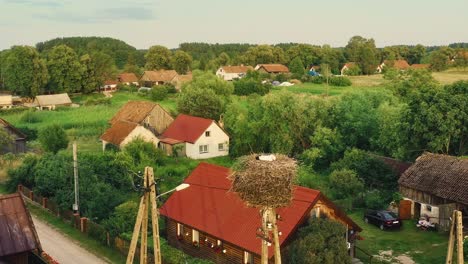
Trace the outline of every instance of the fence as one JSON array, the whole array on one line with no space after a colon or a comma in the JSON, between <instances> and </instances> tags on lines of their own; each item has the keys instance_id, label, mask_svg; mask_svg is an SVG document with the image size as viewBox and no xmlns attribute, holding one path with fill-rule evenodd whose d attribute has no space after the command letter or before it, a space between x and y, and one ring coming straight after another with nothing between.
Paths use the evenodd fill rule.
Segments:
<instances>
[{"instance_id":1,"label":"fence","mask_svg":"<svg viewBox=\"0 0 468 264\"><path fill-rule=\"evenodd\" d=\"M17 191L21 193L26 200L33 202L60 218L81 232L105 245L114 249L121 253L125 257L128 253L130 241L119 237L112 237L109 232L102 226L69 210L60 210L58 205L54 202L45 197L40 196L25 186L18 185ZM148 264L155 259L148 249ZM135 253L135 258L139 258L139 246ZM165 262L163 258L163 263Z\"/></svg>"}]
</instances>

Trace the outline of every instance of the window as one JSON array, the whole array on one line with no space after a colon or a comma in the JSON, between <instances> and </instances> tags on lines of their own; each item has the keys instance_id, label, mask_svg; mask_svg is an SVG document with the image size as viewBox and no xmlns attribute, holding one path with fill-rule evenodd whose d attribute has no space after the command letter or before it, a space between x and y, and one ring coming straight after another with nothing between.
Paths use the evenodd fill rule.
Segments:
<instances>
[{"instance_id":1,"label":"window","mask_svg":"<svg viewBox=\"0 0 468 264\"><path fill-rule=\"evenodd\" d=\"M205 134L206 137L210 137L211 134L210 131L206 131Z\"/></svg>"},{"instance_id":2,"label":"window","mask_svg":"<svg viewBox=\"0 0 468 264\"><path fill-rule=\"evenodd\" d=\"M244 259L243 263L246 264L253 264L254 262L253 256L250 252L244 251Z\"/></svg>"},{"instance_id":3,"label":"window","mask_svg":"<svg viewBox=\"0 0 468 264\"><path fill-rule=\"evenodd\" d=\"M177 236L182 236L183 234L183 225L179 223L177 223Z\"/></svg>"},{"instance_id":4,"label":"window","mask_svg":"<svg viewBox=\"0 0 468 264\"><path fill-rule=\"evenodd\" d=\"M221 240L217 240L217 246L220 247L222 246L222 241Z\"/></svg>"},{"instance_id":5,"label":"window","mask_svg":"<svg viewBox=\"0 0 468 264\"><path fill-rule=\"evenodd\" d=\"M218 150L220 151L224 151L224 143L219 143L218 146Z\"/></svg>"},{"instance_id":6,"label":"window","mask_svg":"<svg viewBox=\"0 0 468 264\"><path fill-rule=\"evenodd\" d=\"M426 209L428 212L432 212L432 207L430 205L426 205Z\"/></svg>"},{"instance_id":7,"label":"window","mask_svg":"<svg viewBox=\"0 0 468 264\"><path fill-rule=\"evenodd\" d=\"M194 229L192 231L192 242L194 246L198 246L199 244L199 231L198 231Z\"/></svg>"},{"instance_id":8,"label":"window","mask_svg":"<svg viewBox=\"0 0 468 264\"><path fill-rule=\"evenodd\" d=\"M200 144L199 149L200 154L204 153L208 153L208 145L201 145Z\"/></svg>"}]
</instances>

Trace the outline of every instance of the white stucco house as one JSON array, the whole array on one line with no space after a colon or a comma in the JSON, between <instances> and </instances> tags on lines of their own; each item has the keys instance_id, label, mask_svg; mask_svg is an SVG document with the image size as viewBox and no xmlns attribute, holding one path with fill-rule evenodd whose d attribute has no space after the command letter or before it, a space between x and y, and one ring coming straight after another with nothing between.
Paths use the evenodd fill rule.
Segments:
<instances>
[{"instance_id":1,"label":"white stucco house","mask_svg":"<svg viewBox=\"0 0 468 264\"><path fill-rule=\"evenodd\" d=\"M218 69L216 73L217 76L224 79L226 81L231 81L237 79L239 79L245 76L249 70L254 70L254 68L250 66L247 66L242 65L238 66L223 66Z\"/></svg>"},{"instance_id":2,"label":"white stucco house","mask_svg":"<svg viewBox=\"0 0 468 264\"><path fill-rule=\"evenodd\" d=\"M185 156L194 159L204 159L222 156L227 156L229 153L229 137L216 121L209 119L180 114L172 123L160 137L159 147L163 149L168 155L174 155Z\"/></svg>"},{"instance_id":3,"label":"white stucco house","mask_svg":"<svg viewBox=\"0 0 468 264\"><path fill-rule=\"evenodd\" d=\"M157 148L159 140L153 132L141 125L136 123L130 122L123 120L119 120L114 123L110 128L106 130L104 134L100 137L102 144L103 150L105 150L108 144L112 144L120 148L124 147L126 145L132 141L138 138L142 139L143 141L153 143Z\"/></svg>"}]
</instances>

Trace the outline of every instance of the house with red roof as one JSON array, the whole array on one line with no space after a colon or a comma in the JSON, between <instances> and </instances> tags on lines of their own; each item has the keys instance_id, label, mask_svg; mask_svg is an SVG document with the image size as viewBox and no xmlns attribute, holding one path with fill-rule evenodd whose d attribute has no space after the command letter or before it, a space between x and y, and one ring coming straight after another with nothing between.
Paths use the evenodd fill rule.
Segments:
<instances>
[{"instance_id":1,"label":"house with red roof","mask_svg":"<svg viewBox=\"0 0 468 264\"><path fill-rule=\"evenodd\" d=\"M181 114L180 114L168 127L161 136L159 146L169 155L175 154L188 157L194 159L204 159L228 155L229 137L227 134L216 121L209 119Z\"/></svg>"},{"instance_id":2,"label":"house with red roof","mask_svg":"<svg viewBox=\"0 0 468 264\"><path fill-rule=\"evenodd\" d=\"M172 194L159 211L166 221L167 239L169 244L193 256L208 259L216 263L248 263L253 264L260 263L261 249L261 241L257 236L257 231L261 224L260 214L256 208L247 207L237 194L230 191L232 183L228 178L231 173L230 168L204 163L200 163L185 180L190 187ZM279 216L280 245L284 258L287 254L285 248L295 238L295 234L299 228L305 226L311 218L323 217L331 219L343 224L347 231L343 235L343 239L348 239L348 244L350 255L354 256L354 242L361 228L319 191L295 185L292 202L289 206L277 209ZM269 261L273 263L273 247L269 246L268 251Z\"/></svg>"},{"instance_id":3,"label":"house with red roof","mask_svg":"<svg viewBox=\"0 0 468 264\"><path fill-rule=\"evenodd\" d=\"M289 69L287 66L280 64L258 64L255 68L255 70L261 72L261 73L276 74L287 74L289 73Z\"/></svg>"},{"instance_id":4,"label":"house with red roof","mask_svg":"<svg viewBox=\"0 0 468 264\"><path fill-rule=\"evenodd\" d=\"M359 67L357 63L353 62L348 62L344 64L340 71L340 73L342 76L346 75L346 72L351 69L354 68Z\"/></svg>"},{"instance_id":5,"label":"house with red roof","mask_svg":"<svg viewBox=\"0 0 468 264\"><path fill-rule=\"evenodd\" d=\"M119 81L113 80L106 80L102 86L101 85L101 90L103 91L107 91L112 92L117 90L118 82Z\"/></svg>"},{"instance_id":6,"label":"house with red roof","mask_svg":"<svg viewBox=\"0 0 468 264\"><path fill-rule=\"evenodd\" d=\"M125 85L132 85L139 86L138 77L133 73L121 73L117 78L118 82Z\"/></svg>"},{"instance_id":7,"label":"house with red roof","mask_svg":"<svg viewBox=\"0 0 468 264\"><path fill-rule=\"evenodd\" d=\"M376 70L378 73L382 73L384 67L389 67L394 68L398 70L403 71L408 70L410 67L409 63L405 60L403 59L400 59L396 60L386 60L379 65Z\"/></svg>"}]
</instances>

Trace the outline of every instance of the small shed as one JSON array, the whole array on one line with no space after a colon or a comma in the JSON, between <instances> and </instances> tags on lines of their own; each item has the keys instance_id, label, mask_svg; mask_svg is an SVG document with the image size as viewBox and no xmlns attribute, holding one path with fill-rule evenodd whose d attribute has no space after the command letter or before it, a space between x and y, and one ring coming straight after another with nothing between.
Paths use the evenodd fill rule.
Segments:
<instances>
[{"instance_id":1,"label":"small shed","mask_svg":"<svg viewBox=\"0 0 468 264\"><path fill-rule=\"evenodd\" d=\"M19 130L12 125L4 119L0 118L0 129L2 129L6 131L10 136L11 137L10 144L4 145L5 146L0 146L0 154L7 153L11 152L12 153L16 154L25 152L27 150L26 145L26 135L25 135Z\"/></svg>"},{"instance_id":2,"label":"small shed","mask_svg":"<svg viewBox=\"0 0 468 264\"><path fill-rule=\"evenodd\" d=\"M38 109L41 110L47 109L48 110L52 110L56 109L57 106L71 106L72 102L70 98L67 93L61 93L63 94L43 95L37 95L34 102Z\"/></svg>"},{"instance_id":3,"label":"small shed","mask_svg":"<svg viewBox=\"0 0 468 264\"><path fill-rule=\"evenodd\" d=\"M41 251L41 245L34 224L21 196L19 193L0 196L0 263L25 264L32 263L30 257L33 251Z\"/></svg>"},{"instance_id":4,"label":"small shed","mask_svg":"<svg viewBox=\"0 0 468 264\"><path fill-rule=\"evenodd\" d=\"M0 109L8 109L12 107L13 105L13 99L12 95L0 95Z\"/></svg>"}]
</instances>

